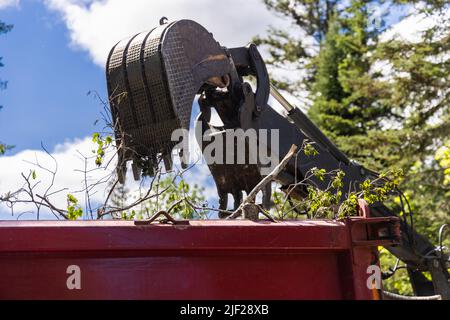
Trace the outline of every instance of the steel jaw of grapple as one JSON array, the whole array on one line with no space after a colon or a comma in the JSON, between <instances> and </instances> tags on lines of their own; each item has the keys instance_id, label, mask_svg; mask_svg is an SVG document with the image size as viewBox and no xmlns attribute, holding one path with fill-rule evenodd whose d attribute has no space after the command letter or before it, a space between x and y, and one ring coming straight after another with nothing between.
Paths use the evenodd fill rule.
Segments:
<instances>
[{"instance_id":1,"label":"steel jaw of grapple","mask_svg":"<svg viewBox=\"0 0 450 320\"><path fill-rule=\"evenodd\" d=\"M231 65L225 51L207 30L197 23L189 20L181 20L158 26L150 31L137 34L118 43L112 48L107 59L106 72L109 99L116 141L118 148L118 171L119 181L124 182L127 161L133 160L133 171L136 180L140 178L140 172L151 175L160 160L164 159L166 170L171 168L171 151L178 141L171 141L172 133L177 129L189 129L189 125L193 100L204 83L213 83L218 86L224 85L226 75L230 72Z\"/></svg>"}]
</instances>

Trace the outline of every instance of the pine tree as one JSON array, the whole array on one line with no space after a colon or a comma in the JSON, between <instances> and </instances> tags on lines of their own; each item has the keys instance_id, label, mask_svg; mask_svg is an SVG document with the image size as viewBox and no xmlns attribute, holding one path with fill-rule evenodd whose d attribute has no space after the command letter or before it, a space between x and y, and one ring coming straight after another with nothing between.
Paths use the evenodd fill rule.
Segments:
<instances>
[{"instance_id":1,"label":"pine tree","mask_svg":"<svg viewBox=\"0 0 450 320\"><path fill-rule=\"evenodd\" d=\"M371 73L371 62L369 58L377 42L378 30L370 30L367 1L354 0L349 2L349 6L333 16L329 24L329 28L318 56L314 61L317 69L314 84L312 88L313 103L308 113L311 118L341 149L351 157L373 168L380 168L383 164L371 153L372 149L368 149L364 146L372 141L368 138L370 133L381 128L382 119L388 117L390 110L378 99L385 91L385 85L377 79L378 75Z\"/></svg>"},{"instance_id":2,"label":"pine tree","mask_svg":"<svg viewBox=\"0 0 450 320\"><path fill-rule=\"evenodd\" d=\"M271 27L269 28L267 36L263 37L257 36L253 40L258 46L263 46L267 49L269 56L265 63L273 67L285 67L290 63L290 69L295 69L302 72L307 71L306 77L300 77L300 72L298 79L291 79L272 77L272 82L280 89L286 90L294 93L299 90L311 90L310 86L311 80L314 76L314 65L311 65L311 61L316 55L317 51L324 39L329 27L329 23L330 19L337 10L338 0L329 0L325 1L321 0L262 0L268 9L285 18L292 22L292 28L288 31Z\"/></svg>"},{"instance_id":3,"label":"pine tree","mask_svg":"<svg viewBox=\"0 0 450 320\"><path fill-rule=\"evenodd\" d=\"M391 79L388 90L383 98L391 107L392 113L399 115L399 119L396 130L388 130L389 135L395 134L397 141L395 148L401 156L397 161L389 163L390 166L401 166L405 173L403 187L410 196L412 205L416 211L421 213L415 217L418 221L416 225L418 229L436 240L438 230L441 224L450 222L450 190L446 182L446 172L441 159L439 150L445 150L450 134L450 79L449 75L450 65L450 22L444 13L450 9L450 5L440 1L422 1L422 6L419 13L425 16L433 14L434 25L429 27L416 42L409 42L403 39L394 39L379 45L374 59L388 61L391 67Z\"/></svg>"},{"instance_id":4,"label":"pine tree","mask_svg":"<svg viewBox=\"0 0 450 320\"><path fill-rule=\"evenodd\" d=\"M313 102L308 113L315 123L346 153L366 166L379 171L395 168L402 168L405 174L401 189L405 192L414 215L414 228L436 242L439 227L444 223L450 223L450 191L448 183L448 154L450 130L450 22L445 13L450 9L448 1L434 0L397 0L387 1L391 6L412 5L424 15L433 14L434 25L426 30L419 41L413 43L400 39L382 42L378 38L380 32L369 24L370 15L367 9L376 2L353 0L339 3L333 7L332 14L327 16L327 23L321 25L324 36L316 38L319 49L317 55L305 54L297 48L306 49L291 36L278 37L276 42L274 36L283 33L273 29L261 44L269 46L270 62L275 66L283 64L283 58L291 64L295 59L309 60L298 67L309 67L310 78L283 82L281 86L293 92L306 87ZM270 8L290 18L301 30L306 23L303 19L298 24L293 9L296 4L311 8L321 6L321 13L325 10L327 1L291 1L273 0ZM373 66L380 62L388 67L388 72L377 71ZM387 287L409 293L403 286L390 283ZM318 31L316 16L311 15L311 27ZM401 211L399 201L388 204L394 209Z\"/></svg>"},{"instance_id":5,"label":"pine tree","mask_svg":"<svg viewBox=\"0 0 450 320\"><path fill-rule=\"evenodd\" d=\"M340 25L335 17L330 24L330 28L326 35L325 42L318 56L317 63L317 69L316 80L313 89L317 103L313 106L314 112L309 113L318 124L326 129L324 130L331 131L325 128L326 120L321 117L321 112L326 106L327 102L333 105L339 104L346 95L339 81L339 68L336 62L342 60L344 56L344 52L338 46Z\"/></svg>"}]
</instances>

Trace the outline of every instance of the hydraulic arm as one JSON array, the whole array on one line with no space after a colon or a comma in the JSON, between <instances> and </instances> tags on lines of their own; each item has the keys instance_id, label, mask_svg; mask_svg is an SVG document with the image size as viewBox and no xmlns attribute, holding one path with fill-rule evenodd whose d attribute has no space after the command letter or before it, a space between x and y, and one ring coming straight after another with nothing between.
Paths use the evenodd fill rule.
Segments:
<instances>
[{"instance_id":1,"label":"hydraulic arm","mask_svg":"<svg viewBox=\"0 0 450 320\"><path fill-rule=\"evenodd\" d=\"M239 130L256 132L256 150L268 149L269 158L281 161L293 143L300 149L308 141L313 142L318 154L312 158L300 153L294 157L277 177L277 182L283 186L290 186L301 180L315 167L331 171L339 169L345 173L343 190L357 190L363 180L376 178L377 174L352 161L335 146L310 120L300 109L290 105L277 90L271 86L265 64L255 45L237 48L223 48L207 30L195 22L187 19L163 24L149 32L142 33L121 41L113 47L108 58L107 69L108 88L119 155L118 173L120 180L124 180L127 160L131 160L135 178L139 178L142 171L149 174L163 159L167 170L172 166L172 150L179 141L173 139L173 132L177 129L189 129L192 103L197 94L201 113L197 117L197 131L202 133L197 138L203 152L217 139L226 140L227 132ZM415 291L420 295L430 295L436 292L450 299L447 268L443 257L437 254L433 245L403 220L401 224L402 238L400 245L387 249L407 264ZM234 197L234 208L242 201L244 191L249 193L263 177L265 164L251 148L246 148L243 162L222 163L207 162L218 190L220 208L227 209L228 193ZM370 206L373 216L391 216L396 215L380 202ZM222 153L229 154L232 150L234 155L240 152L238 142L224 143ZM331 181L311 178L310 182L324 190ZM304 185L298 185L291 195L300 198L307 194ZM263 205L269 207L271 190L269 185L263 192ZM277 111L269 105L270 95L283 107L283 112ZM222 122L219 126L211 124L212 108L216 111ZM420 271L431 271L433 283L427 281ZM275 149L267 137L279 137ZM252 76L256 81L256 87L245 80ZM258 159L255 163L249 159Z\"/></svg>"}]
</instances>

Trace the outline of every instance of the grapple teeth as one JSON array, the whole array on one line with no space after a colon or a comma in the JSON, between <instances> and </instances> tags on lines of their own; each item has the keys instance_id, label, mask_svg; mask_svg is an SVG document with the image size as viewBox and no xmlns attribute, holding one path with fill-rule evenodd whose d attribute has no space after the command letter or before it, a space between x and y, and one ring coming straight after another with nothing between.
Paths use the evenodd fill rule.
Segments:
<instances>
[{"instance_id":1,"label":"grapple teeth","mask_svg":"<svg viewBox=\"0 0 450 320\"><path fill-rule=\"evenodd\" d=\"M154 158L159 154L163 154L177 144L171 140L173 131L180 128L189 129L192 103L201 86L210 79L223 79L229 73L230 63L224 50L205 28L193 21L181 20L161 25L148 32L141 33L121 41L112 48L108 57L106 68L107 84L113 123L119 125L115 128L116 138L124 137L123 146L125 150L124 161L132 160L136 156L144 158Z\"/></svg>"},{"instance_id":2,"label":"grapple teeth","mask_svg":"<svg viewBox=\"0 0 450 320\"><path fill-rule=\"evenodd\" d=\"M126 173L127 169L126 164L122 164L124 165L118 165L117 170L117 175L119 183L124 184L126 179Z\"/></svg>"},{"instance_id":3,"label":"grapple teeth","mask_svg":"<svg viewBox=\"0 0 450 320\"><path fill-rule=\"evenodd\" d=\"M172 170L173 164L172 157L170 153L169 155L168 155L164 157L163 158L164 165L167 172Z\"/></svg>"},{"instance_id":4,"label":"grapple teeth","mask_svg":"<svg viewBox=\"0 0 450 320\"><path fill-rule=\"evenodd\" d=\"M133 161L132 165L132 169L133 175L135 181L139 181L141 177L141 169L136 161Z\"/></svg>"},{"instance_id":5,"label":"grapple teeth","mask_svg":"<svg viewBox=\"0 0 450 320\"><path fill-rule=\"evenodd\" d=\"M240 190L234 190L233 194L234 204L234 210L237 210L242 202L243 198L243 192Z\"/></svg>"},{"instance_id":6,"label":"grapple teeth","mask_svg":"<svg viewBox=\"0 0 450 320\"><path fill-rule=\"evenodd\" d=\"M262 205L264 209L269 210L271 206L271 201L272 185L270 181L264 188L263 190Z\"/></svg>"}]
</instances>

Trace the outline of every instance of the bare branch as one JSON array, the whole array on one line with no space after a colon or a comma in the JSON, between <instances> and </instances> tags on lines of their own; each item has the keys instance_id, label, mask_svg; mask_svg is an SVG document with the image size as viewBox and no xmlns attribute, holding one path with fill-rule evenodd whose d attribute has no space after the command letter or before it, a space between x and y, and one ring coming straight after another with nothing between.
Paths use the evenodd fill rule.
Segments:
<instances>
[{"instance_id":1,"label":"bare branch","mask_svg":"<svg viewBox=\"0 0 450 320\"><path fill-rule=\"evenodd\" d=\"M297 149L297 146L293 144L281 162L274 168L272 172L263 178L254 188L247 196L240 205L227 219L234 219L241 215L244 208L247 204L253 203L257 194L270 182L277 177L277 176L284 168L291 159L296 153Z\"/></svg>"}]
</instances>

